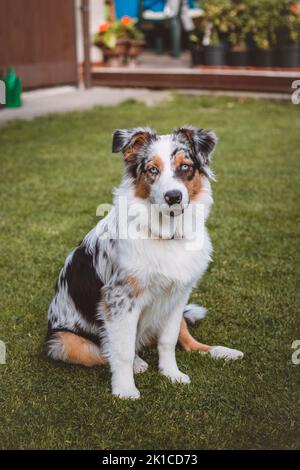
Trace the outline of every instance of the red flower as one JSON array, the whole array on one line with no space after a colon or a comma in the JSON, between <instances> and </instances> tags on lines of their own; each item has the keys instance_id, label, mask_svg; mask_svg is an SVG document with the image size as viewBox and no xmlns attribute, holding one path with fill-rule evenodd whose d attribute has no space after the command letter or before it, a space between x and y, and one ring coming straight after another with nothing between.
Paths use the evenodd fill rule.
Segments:
<instances>
[{"instance_id":1,"label":"red flower","mask_svg":"<svg viewBox=\"0 0 300 470\"><path fill-rule=\"evenodd\" d=\"M107 21L106 23L101 24L99 27L99 33L105 33L108 29L110 25Z\"/></svg>"},{"instance_id":2,"label":"red flower","mask_svg":"<svg viewBox=\"0 0 300 470\"><path fill-rule=\"evenodd\" d=\"M133 19L126 15L127 16L123 16L121 19L121 23L123 26L127 26L127 25L132 23L133 21Z\"/></svg>"},{"instance_id":3,"label":"red flower","mask_svg":"<svg viewBox=\"0 0 300 470\"><path fill-rule=\"evenodd\" d=\"M290 8L290 12L296 14L298 13L298 8L296 4L292 4Z\"/></svg>"}]
</instances>

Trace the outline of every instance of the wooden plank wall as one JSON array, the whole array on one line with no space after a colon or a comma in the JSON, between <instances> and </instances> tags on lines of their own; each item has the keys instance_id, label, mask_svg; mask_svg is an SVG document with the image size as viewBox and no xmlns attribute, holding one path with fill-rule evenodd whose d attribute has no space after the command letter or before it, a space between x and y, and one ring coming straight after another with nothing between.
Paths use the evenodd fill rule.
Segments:
<instances>
[{"instance_id":1,"label":"wooden plank wall","mask_svg":"<svg viewBox=\"0 0 300 470\"><path fill-rule=\"evenodd\" d=\"M32 88L42 86L47 86L78 82L78 74L76 54L75 17L74 0L0 0L0 69L3 73L12 65L22 80L24 88Z\"/></svg>"}]
</instances>

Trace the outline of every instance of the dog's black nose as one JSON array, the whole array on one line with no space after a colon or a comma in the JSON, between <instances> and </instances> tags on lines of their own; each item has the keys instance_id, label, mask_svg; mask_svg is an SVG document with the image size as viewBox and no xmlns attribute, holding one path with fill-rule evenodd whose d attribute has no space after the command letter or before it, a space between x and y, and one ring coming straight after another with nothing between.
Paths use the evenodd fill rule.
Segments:
<instances>
[{"instance_id":1,"label":"dog's black nose","mask_svg":"<svg viewBox=\"0 0 300 470\"><path fill-rule=\"evenodd\" d=\"M180 203L182 200L182 195L181 191L177 190L169 190L171 191L167 191L164 196L165 200L169 206L173 205L174 204L180 204Z\"/></svg>"}]
</instances>

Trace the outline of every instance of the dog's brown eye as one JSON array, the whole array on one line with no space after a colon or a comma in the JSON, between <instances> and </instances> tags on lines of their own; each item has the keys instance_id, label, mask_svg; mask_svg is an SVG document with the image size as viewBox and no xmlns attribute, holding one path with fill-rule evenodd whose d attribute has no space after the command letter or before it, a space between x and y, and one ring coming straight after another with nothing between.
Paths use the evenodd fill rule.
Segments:
<instances>
[{"instance_id":1,"label":"dog's brown eye","mask_svg":"<svg viewBox=\"0 0 300 470\"><path fill-rule=\"evenodd\" d=\"M147 170L153 175L157 175L159 172L159 170L155 167L151 167Z\"/></svg>"}]
</instances>

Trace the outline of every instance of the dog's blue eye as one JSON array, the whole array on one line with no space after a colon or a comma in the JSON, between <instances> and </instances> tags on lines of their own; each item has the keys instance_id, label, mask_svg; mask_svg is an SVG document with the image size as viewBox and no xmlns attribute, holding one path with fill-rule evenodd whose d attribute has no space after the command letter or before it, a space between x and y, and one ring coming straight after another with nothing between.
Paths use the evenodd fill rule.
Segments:
<instances>
[{"instance_id":1,"label":"dog's blue eye","mask_svg":"<svg viewBox=\"0 0 300 470\"><path fill-rule=\"evenodd\" d=\"M157 175L159 171L158 170L156 167L151 167L149 170L149 172L153 175Z\"/></svg>"},{"instance_id":2,"label":"dog's blue eye","mask_svg":"<svg viewBox=\"0 0 300 470\"><path fill-rule=\"evenodd\" d=\"M189 169L189 165L187 164L182 164L181 167L182 172L183 171L187 171Z\"/></svg>"}]
</instances>

